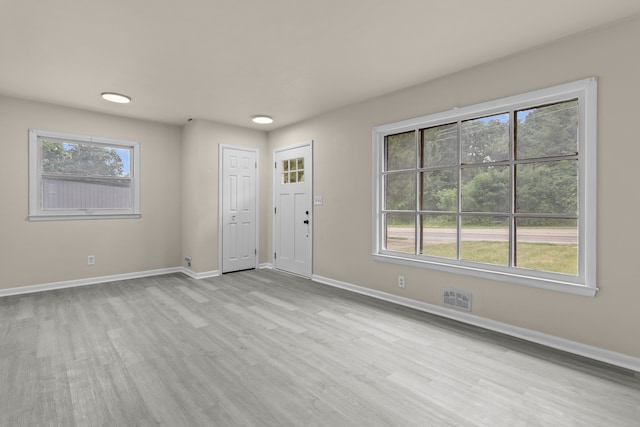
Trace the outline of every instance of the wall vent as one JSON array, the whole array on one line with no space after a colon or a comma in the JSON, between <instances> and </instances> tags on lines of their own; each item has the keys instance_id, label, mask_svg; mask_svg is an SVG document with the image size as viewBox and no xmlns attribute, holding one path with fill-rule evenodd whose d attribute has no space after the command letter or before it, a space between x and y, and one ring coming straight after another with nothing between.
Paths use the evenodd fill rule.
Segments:
<instances>
[{"instance_id":1,"label":"wall vent","mask_svg":"<svg viewBox=\"0 0 640 427\"><path fill-rule=\"evenodd\" d=\"M449 288L445 288L443 291L443 304L449 306L468 311L471 311L472 301L472 294L469 292L456 289Z\"/></svg>"}]
</instances>

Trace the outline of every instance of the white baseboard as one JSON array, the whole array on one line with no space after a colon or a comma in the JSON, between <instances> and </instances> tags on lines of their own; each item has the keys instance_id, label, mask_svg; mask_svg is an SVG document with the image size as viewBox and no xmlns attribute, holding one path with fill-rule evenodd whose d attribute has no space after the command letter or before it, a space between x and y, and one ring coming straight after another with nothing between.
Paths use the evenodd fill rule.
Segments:
<instances>
[{"instance_id":1,"label":"white baseboard","mask_svg":"<svg viewBox=\"0 0 640 427\"><path fill-rule=\"evenodd\" d=\"M271 263L262 263L258 265L258 269L273 269L273 264Z\"/></svg>"},{"instance_id":2,"label":"white baseboard","mask_svg":"<svg viewBox=\"0 0 640 427\"><path fill-rule=\"evenodd\" d=\"M0 297L15 295L26 294L45 291L74 287L92 285L102 283L133 279L147 277L176 273L185 271L183 267L174 267L170 268L160 269L129 273L73 280L33 285L4 289L0 289Z\"/></svg>"},{"instance_id":3,"label":"white baseboard","mask_svg":"<svg viewBox=\"0 0 640 427\"><path fill-rule=\"evenodd\" d=\"M532 330L515 326L473 315L391 294L313 274L312 279L317 282L404 306L432 314L469 324L556 349L634 371L640 374L640 358L634 357L569 340Z\"/></svg>"},{"instance_id":4,"label":"white baseboard","mask_svg":"<svg viewBox=\"0 0 640 427\"><path fill-rule=\"evenodd\" d=\"M184 274L194 279L201 279L219 276L221 274L219 270L214 270L206 272L199 273L185 267L182 267L180 271Z\"/></svg>"}]
</instances>

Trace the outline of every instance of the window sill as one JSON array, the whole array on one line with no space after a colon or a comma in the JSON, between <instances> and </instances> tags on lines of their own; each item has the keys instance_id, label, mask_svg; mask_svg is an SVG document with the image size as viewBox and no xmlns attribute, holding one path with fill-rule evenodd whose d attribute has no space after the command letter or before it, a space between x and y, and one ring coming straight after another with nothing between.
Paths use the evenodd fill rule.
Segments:
<instances>
[{"instance_id":1,"label":"window sill","mask_svg":"<svg viewBox=\"0 0 640 427\"><path fill-rule=\"evenodd\" d=\"M452 265L424 259L413 259L390 254L383 254L379 253L371 255L375 261L388 262L407 266L432 269L449 273L460 274L479 278L490 279L525 286L590 297L595 297L598 288L559 280L524 275L508 272L495 271L463 265Z\"/></svg>"},{"instance_id":2,"label":"window sill","mask_svg":"<svg viewBox=\"0 0 640 427\"><path fill-rule=\"evenodd\" d=\"M94 220L117 219L137 219L141 218L141 214L93 214L89 215L31 215L26 218L31 222L48 221L58 221L81 220Z\"/></svg>"}]
</instances>

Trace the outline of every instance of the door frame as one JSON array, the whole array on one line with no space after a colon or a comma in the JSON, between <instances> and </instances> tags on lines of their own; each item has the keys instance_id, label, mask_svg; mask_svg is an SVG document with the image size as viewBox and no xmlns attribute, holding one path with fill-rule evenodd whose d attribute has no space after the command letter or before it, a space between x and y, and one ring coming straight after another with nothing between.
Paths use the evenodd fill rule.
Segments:
<instances>
[{"instance_id":1,"label":"door frame","mask_svg":"<svg viewBox=\"0 0 640 427\"><path fill-rule=\"evenodd\" d=\"M218 270L220 275L223 274L223 237L224 239L223 229L224 225L222 220L223 216L224 187L223 182L224 154L224 149L229 149L252 152L256 154L256 179L255 204L256 208L255 231L255 244L256 251L255 268L257 269L259 265L260 254L259 237L260 233L259 222L259 193L259 150L254 148L225 144L219 144L218 148L218 226Z\"/></svg>"},{"instance_id":2,"label":"door frame","mask_svg":"<svg viewBox=\"0 0 640 427\"><path fill-rule=\"evenodd\" d=\"M298 143L277 148L273 150L272 157L272 161L274 165L272 172L272 204L271 208L272 216L272 246L271 255L273 268L276 269L276 260L272 257L276 250L276 216L274 211L276 204L276 187L280 176L276 172L276 155L280 152L298 148L309 147L311 160L308 169L305 163L305 179L309 179L309 184L310 192L309 197L311 226L309 232L309 276L303 275L303 277L310 278L313 276L313 259L314 261L313 246L314 214L313 210L314 206L313 201L313 140L308 140ZM279 270L291 274L297 274L284 270Z\"/></svg>"}]
</instances>

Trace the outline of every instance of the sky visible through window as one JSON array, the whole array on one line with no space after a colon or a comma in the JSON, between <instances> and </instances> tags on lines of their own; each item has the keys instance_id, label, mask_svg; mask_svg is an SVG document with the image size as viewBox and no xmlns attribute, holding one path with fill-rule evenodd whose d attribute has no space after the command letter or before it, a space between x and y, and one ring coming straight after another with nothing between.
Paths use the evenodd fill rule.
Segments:
<instances>
[{"instance_id":1,"label":"sky visible through window","mask_svg":"<svg viewBox=\"0 0 640 427\"><path fill-rule=\"evenodd\" d=\"M124 166L123 171L123 176L129 176L130 172L130 151L127 149L115 149L115 150L118 155L122 160Z\"/></svg>"}]
</instances>

